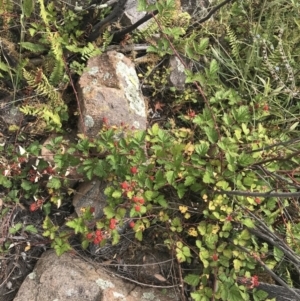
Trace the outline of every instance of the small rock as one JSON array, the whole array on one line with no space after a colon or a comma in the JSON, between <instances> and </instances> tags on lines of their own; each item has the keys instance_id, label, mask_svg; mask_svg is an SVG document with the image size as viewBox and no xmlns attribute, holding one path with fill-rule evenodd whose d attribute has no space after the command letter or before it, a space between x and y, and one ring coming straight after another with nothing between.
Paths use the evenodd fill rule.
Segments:
<instances>
[{"instance_id":1,"label":"small rock","mask_svg":"<svg viewBox=\"0 0 300 301\"><path fill-rule=\"evenodd\" d=\"M82 208L89 207L93 207L95 211L94 212L95 218L100 218L103 214L103 209L106 205L106 197L104 191L107 185L106 183L97 179L93 179L95 180L85 182L80 184L73 198L73 205L78 216L80 216Z\"/></svg>"},{"instance_id":2,"label":"small rock","mask_svg":"<svg viewBox=\"0 0 300 301\"><path fill-rule=\"evenodd\" d=\"M125 7L125 11L121 21L124 26L129 26L135 23L141 19L145 16L147 12L142 11L138 11L138 1L136 0L128 0ZM149 24L150 20L140 25L137 29L140 30L146 29ZM152 0L148 2L150 3L155 3L155 0Z\"/></svg>"},{"instance_id":3,"label":"small rock","mask_svg":"<svg viewBox=\"0 0 300 301\"><path fill-rule=\"evenodd\" d=\"M171 85L172 86L179 90L184 90L185 86L186 75L185 72L185 68L181 61L179 60L177 56L171 56L170 59L170 69L171 69L169 77L169 81Z\"/></svg>"}]
</instances>

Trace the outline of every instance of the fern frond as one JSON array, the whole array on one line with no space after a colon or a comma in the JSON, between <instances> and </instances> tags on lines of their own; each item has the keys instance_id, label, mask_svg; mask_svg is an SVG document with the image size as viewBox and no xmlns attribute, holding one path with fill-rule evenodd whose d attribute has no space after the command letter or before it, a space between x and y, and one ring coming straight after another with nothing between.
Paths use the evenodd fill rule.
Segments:
<instances>
[{"instance_id":1,"label":"fern frond","mask_svg":"<svg viewBox=\"0 0 300 301\"><path fill-rule=\"evenodd\" d=\"M38 69L36 74L32 74L24 69L23 70L23 75L30 87L34 88L39 94L44 95L49 98L50 102L51 100L51 105L55 106L64 104L63 103L63 101L59 92L57 92L55 88L50 84L47 78L40 69Z\"/></svg>"},{"instance_id":2,"label":"fern frond","mask_svg":"<svg viewBox=\"0 0 300 301\"><path fill-rule=\"evenodd\" d=\"M232 52L231 52L234 58L238 59L240 51L239 42L233 30L232 30L228 25L226 29L227 31L227 36L229 39L229 43L231 47Z\"/></svg>"},{"instance_id":3,"label":"fern frond","mask_svg":"<svg viewBox=\"0 0 300 301\"><path fill-rule=\"evenodd\" d=\"M90 58L95 56L101 54L101 51L91 43L89 43L81 50L82 58L82 59L87 60Z\"/></svg>"},{"instance_id":4,"label":"fern frond","mask_svg":"<svg viewBox=\"0 0 300 301\"><path fill-rule=\"evenodd\" d=\"M48 25L47 28L49 25L49 17L48 19L49 14L46 9L44 3L44 1L42 0L38 0L38 1L40 5L40 15L42 18L45 24Z\"/></svg>"},{"instance_id":5,"label":"fern frond","mask_svg":"<svg viewBox=\"0 0 300 301\"><path fill-rule=\"evenodd\" d=\"M51 52L54 56L55 59L53 72L50 76L50 83L54 85L56 85L62 80L64 72L63 51L61 44L62 46L62 38L60 37L58 31L57 33L53 33L49 34L49 38L51 45Z\"/></svg>"},{"instance_id":6,"label":"fern frond","mask_svg":"<svg viewBox=\"0 0 300 301\"><path fill-rule=\"evenodd\" d=\"M50 76L49 80L52 85L57 85L63 79L64 71L64 65L62 61L61 60L57 60L56 59L54 68Z\"/></svg>"},{"instance_id":7,"label":"fern frond","mask_svg":"<svg viewBox=\"0 0 300 301\"><path fill-rule=\"evenodd\" d=\"M293 279L292 281L291 276L289 271L286 267L286 271L285 269L286 274L284 275L285 281L289 287L293 287Z\"/></svg>"},{"instance_id":8,"label":"fern frond","mask_svg":"<svg viewBox=\"0 0 300 301\"><path fill-rule=\"evenodd\" d=\"M102 53L100 49L93 44L89 42L87 45L82 48L77 46L78 45L70 45L66 46L67 49L75 53L80 53L81 55L81 59L86 60L87 60L92 57L93 57ZM107 42L109 44L111 40ZM104 38L106 37L105 35Z\"/></svg>"},{"instance_id":9,"label":"fern frond","mask_svg":"<svg viewBox=\"0 0 300 301\"><path fill-rule=\"evenodd\" d=\"M42 52L46 50L46 49L43 45L31 43L32 42L21 42L20 44L22 48L23 48L35 53L40 52Z\"/></svg>"},{"instance_id":10,"label":"fern frond","mask_svg":"<svg viewBox=\"0 0 300 301\"><path fill-rule=\"evenodd\" d=\"M112 40L113 36L108 30L105 30L102 36L103 44L102 49L104 50L108 47Z\"/></svg>"}]
</instances>

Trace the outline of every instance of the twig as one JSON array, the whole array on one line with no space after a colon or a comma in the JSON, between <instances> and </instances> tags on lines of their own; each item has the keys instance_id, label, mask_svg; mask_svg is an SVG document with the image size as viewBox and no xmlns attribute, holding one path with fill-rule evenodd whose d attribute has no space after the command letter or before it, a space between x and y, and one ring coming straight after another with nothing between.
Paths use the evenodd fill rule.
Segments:
<instances>
[{"instance_id":1,"label":"twig","mask_svg":"<svg viewBox=\"0 0 300 301\"><path fill-rule=\"evenodd\" d=\"M95 25L93 27L92 31L89 36L87 40L91 42L96 40L100 35L102 30L108 25L114 21L112 20L119 18L123 13L125 5L127 1L128 0L119 0L109 15Z\"/></svg>"},{"instance_id":2,"label":"twig","mask_svg":"<svg viewBox=\"0 0 300 301\"><path fill-rule=\"evenodd\" d=\"M300 192L274 192L270 191L266 192L259 192L241 191L237 190L233 191L217 190L219 191L214 191L214 193L221 194L223 194L231 196L236 196L263 197L267 198L272 197L286 198L293 197L300 197Z\"/></svg>"},{"instance_id":3,"label":"twig","mask_svg":"<svg viewBox=\"0 0 300 301\"><path fill-rule=\"evenodd\" d=\"M119 31L115 32L113 37L112 42L116 43L121 41L125 35L131 32L137 28L139 26L146 22L152 18L157 14L158 14L158 11L153 11L155 12L149 13L147 14L135 23Z\"/></svg>"},{"instance_id":4,"label":"twig","mask_svg":"<svg viewBox=\"0 0 300 301\"><path fill-rule=\"evenodd\" d=\"M181 285L180 284L181 292L181 297L183 301L186 299L184 295L184 283L182 275L181 266L178 260L177 262L179 277Z\"/></svg>"},{"instance_id":5,"label":"twig","mask_svg":"<svg viewBox=\"0 0 300 301\"><path fill-rule=\"evenodd\" d=\"M209 13L203 18L196 22L197 25L203 23L209 19L210 19L212 15L216 12L222 7L228 3L232 1L234 2L236 0L225 0L225 1L221 3L209 11Z\"/></svg>"},{"instance_id":6,"label":"twig","mask_svg":"<svg viewBox=\"0 0 300 301\"><path fill-rule=\"evenodd\" d=\"M269 162L274 162L275 160L278 161L286 161L293 158L294 157L298 156L300 154L300 150L296 151L294 153L290 154L287 156L286 157L278 156L277 157L268 159L258 162L252 165L255 166L265 164Z\"/></svg>"},{"instance_id":7,"label":"twig","mask_svg":"<svg viewBox=\"0 0 300 301\"><path fill-rule=\"evenodd\" d=\"M291 144L295 143L300 142L300 138L295 138L287 141L275 143L271 145L263 147L258 149L252 150L248 152L246 152L247 154L251 153L255 153L256 152L269 150L277 146L289 146Z\"/></svg>"},{"instance_id":8,"label":"twig","mask_svg":"<svg viewBox=\"0 0 300 301\"><path fill-rule=\"evenodd\" d=\"M174 288L180 286L178 285L172 285L166 286L152 285L143 283L132 279L121 275L116 273L112 273L116 276L129 281L137 284L141 286L156 288L166 289L167 288Z\"/></svg>"},{"instance_id":9,"label":"twig","mask_svg":"<svg viewBox=\"0 0 300 301\"><path fill-rule=\"evenodd\" d=\"M273 279L279 283L284 287L291 293L296 297L297 297L297 300L300 300L300 295L296 292L290 287L279 277L270 269L269 269L263 261L259 258L255 257L255 258L260 265L271 275ZM253 255L244 247L239 245L238 247L249 255L253 257Z\"/></svg>"},{"instance_id":10,"label":"twig","mask_svg":"<svg viewBox=\"0 0 300 301\"><path fill-rule=\"evenodd\" d=\"M146 51L149 46L149 44L136 44L134 45L127 45L123 46L119 45L111 45L107 47L108 52L109 51L112 50L116 50L122 52L140 51Z\"/></svg>"},{"instance_id":11,"label":"twig","mask_svg":"<svg viewBox=\"0 0 300 301\"><path fill-rule=\"evenodd\" d=\"M67 64L65 60L64 59L65 68L68 74L73 91L74 92L77 103L79 115L80 115L80 122L82 123L83 133L85 136L86 134L85 124L84 122L82 113L80 103L78 96L77 90L74 85L70 71Z\"/></svg>"},{"instance_id":12,"label":"twig","mask_svg":"<svg viewBox=\"0 0 300 301\"><path fill-rule=\"evenodd\" d=\"M258 225L257 224L255 228L248 228L249 231L253 234L265 240L265 241L278 248L284 253L287 258L289 258L294 265L298 272L299 274L300 272L299 268L300 264L300 258L286 243L270 230L268 226L259 218L249 210L243 206L239 204L236 204L248 213L253 219L257 221Z\"/></svg>"}]
</instances>

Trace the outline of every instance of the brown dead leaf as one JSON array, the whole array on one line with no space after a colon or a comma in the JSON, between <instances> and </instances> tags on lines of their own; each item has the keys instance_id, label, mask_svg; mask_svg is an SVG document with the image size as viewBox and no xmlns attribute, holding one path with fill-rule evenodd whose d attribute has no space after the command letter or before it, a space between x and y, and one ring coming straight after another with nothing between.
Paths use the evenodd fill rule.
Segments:
<instances>
[{"instance_id":1,"label":"brown dead leaf","mask_svg":"<svg viewBox=\"0 0 300 301\"><path fill-rule=\"evenodd\" d=\"M167 281L166 277L165 279L161 274L154 274L154 277L158 280L162 282L163 282Z\"/></svg>"},{"instance_id":2,"label":"brown dead leaf","mask_svg":"<svg viewBox=\"0 0 300 301\"><path fill-rule=\"evenodd\" d=\"M165 104L163 104L159 101L156 101L155 106L154 104L154 109L156 113L158 110L163 111L163 106L164 108Z\"/></svg>"}]
</instances>

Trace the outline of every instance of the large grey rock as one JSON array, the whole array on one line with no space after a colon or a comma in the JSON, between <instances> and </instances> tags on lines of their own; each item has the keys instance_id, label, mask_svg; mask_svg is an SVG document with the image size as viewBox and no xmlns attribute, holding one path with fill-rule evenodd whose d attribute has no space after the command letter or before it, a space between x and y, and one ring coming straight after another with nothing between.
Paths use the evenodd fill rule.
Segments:
<instances>
[{"instance_id":1,"label":"large grey rock","mask_svg":"<svg viewBox=\"0 0 300 301\"><path fill-rule=\"evenodd\" d=\"M146 130L146 109L145 102L139 88L139 80L136 73L134 64L122 54L115 51L110 51L99 56L91 58L88 62L87 69L80 78L78 88L78 92L83 120L79 119L79 123L78 127L80 132L85 132L87 136L94 137L102 128L103 122L107 122L111 126L115 125L118 126L123 123L129 126L129 128L141 129Z\"/></svg>"},{"instance_id":2,"label":"large grey rock","mask_svg":"<svg viewBox=\"0 0 300 301\"><path fill-rule=\"evenodd\" d=\"M145 301L149 300L162 301L178 301L179 297L175 295L173 290L171 289L164 293L151 287L141 287L130 282L126 282L115 276L101 265L94 262L90 263L76 256L66 253L59 257L52 251L46 251L38 262L33 272L27 276L20 289L14 301L85 301Z\"/></svg>"}]
</instances>

